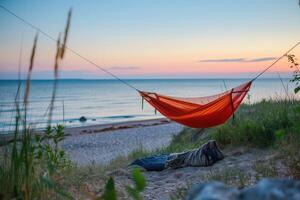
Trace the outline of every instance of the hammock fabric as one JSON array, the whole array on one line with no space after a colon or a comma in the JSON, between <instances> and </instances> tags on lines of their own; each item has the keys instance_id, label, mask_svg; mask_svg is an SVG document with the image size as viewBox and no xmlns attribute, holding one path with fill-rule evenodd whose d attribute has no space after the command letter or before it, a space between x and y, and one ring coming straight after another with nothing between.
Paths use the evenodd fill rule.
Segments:
<instances>
[{"instance_id":1,"label":"hammock fabric","mask_svg":"<svg viewBox=\"0 0 300 200\"><path fill-rule=\"evenodd\" d=\"M250 81L234 88L223 93L211 96L201 97L186 98L166 96L155 93L140 91L139 92L143 99L144 99L163 115L175 122L191 127L196 128L206 128L216 126L225 123L234 113L239 106L249 90L251 86L252 81Z\"/></svg>"}]
</instances>

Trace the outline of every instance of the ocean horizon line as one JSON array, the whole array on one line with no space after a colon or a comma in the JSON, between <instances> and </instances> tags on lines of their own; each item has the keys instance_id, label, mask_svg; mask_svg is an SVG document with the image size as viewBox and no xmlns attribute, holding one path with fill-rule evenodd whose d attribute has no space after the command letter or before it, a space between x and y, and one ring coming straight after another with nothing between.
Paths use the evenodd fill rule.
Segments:
<instances>
[{"instance_id":1,"label":"ocean horizon line","mask_svg":"<svg viewBox=\"0 0 300 200\"><path fill-rule=\"evenodd\" d=\"M219 77L221 78L125 78L121 78L121 80L133 81L138 80L249 80L249 81L254 78L252 77L248 77L250 78L245 77L239 78L236 77L228 78L223 77L225 78ZM104 78L96 79L90 78L92 79L73 78L64 78L60 79L57 80L61 81L114 81L119 82L119 80L111 78ZM264 78L260 78L257 80L277 80L275 79L281 80L277 77L278 78L272 77L266 77ZM56 79L31 79L31 81L53 81ZM0 81L19 81L19 79L0 79ZM286 77L282 77L280 78L286 80L291 78ZM27 81L27 79L20 79L20 81Z\"/></svg>"}]
</instances>

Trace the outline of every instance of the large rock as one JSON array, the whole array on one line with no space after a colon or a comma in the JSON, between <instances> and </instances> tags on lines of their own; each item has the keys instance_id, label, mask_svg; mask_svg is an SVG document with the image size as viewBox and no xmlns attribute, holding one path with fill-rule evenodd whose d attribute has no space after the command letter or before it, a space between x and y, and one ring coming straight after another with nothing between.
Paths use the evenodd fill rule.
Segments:
<instances>
[{"instance_id":1,"label":"large rock","mask_svg":"<svg viewBox=\"0 0 300 200\"><path fill-rule=\"evenodd\" d=\"M219 182L214 182L199 184L196 185L189 191L186 199L189 200L255 200L287 200L285 199L292 200L300 200L300 180L278 179L264 179L255 185L251 187L240 190L234 187L228 186L223 183Z\"/></svg>"},{"instance_id":2,"label":"large rock","mask_svg":"<svg viewBox=\"0 0 300 200\"><path fill-rule=\"evenodd\" d=\"M279 179L263 179L256 185L252 187L242 190L239 196L239 199L246 200L250 200L254 199L261 200L300 200L300 182L299 180Z\"/></svg>"},{"instance_id":3,"label":"large rock","mask_svg":"<svg viewBox=\"0 0 300 200\"><path fill-rule=\"evenodd\" d=\"M82 123L87 121L87 118L85 116L81 116L79 119L80 123L81 121Z\"/></svg>"},{"instance_id":4,"label":"large rock","mask_svg":"<svg viewBox=\"0 0 300 200\"><path fill-rule=\"evenodd\" d=\"M239 193L238 189L234 188L235 187L228 186L221 182L218 182L214 181L214 182L198 184L192 187L192 188L188 193L187 200L236 200L237 198Z\"/></svg>"}]
</instances>

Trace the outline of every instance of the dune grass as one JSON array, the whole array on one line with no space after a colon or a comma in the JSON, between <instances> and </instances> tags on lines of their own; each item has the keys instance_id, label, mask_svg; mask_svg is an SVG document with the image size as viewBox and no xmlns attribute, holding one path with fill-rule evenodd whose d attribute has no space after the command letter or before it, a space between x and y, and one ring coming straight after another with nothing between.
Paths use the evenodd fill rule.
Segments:
<instances>
[{"instance_id":1,"label":"dune grass","mask_svg":"<svg viewBox=\"0 0 300 200\"><path fill-rule=\"evenodd\" d=\"M230 144L233 145L245 145L253 147L266 148L274 145L277 140L289 139L289 137L294 137L297 139L300 134L300 125L299 121L300 117L299 105L299 101L289 100L267 100L269 101L264 100L260 102L252 105L242 105L236 115L236 120L210 130L211 138L216 140L220 145L225 146Z\"/></svg>"},{"instance_id":2,"label":"dune grass","mask_svg":"<svg viewBox=\"0 0 300 200\"><path fill-rule=\"evenodd\" d=\"M28 108L31 84L31 76L34 69L34 64L37 48L38 34L35 36L31 53L23 100L20 95L21 81L19 83L15 99L15 109L16 107L14 134L13 139L8 142L4 146L0 148L1 155L0 160L0 199L22 199L26 200L35 199L48 199L51 197L69 199L72 197L60 187L58 181L66 169L70 166L70 162L66 157L63 150L59 148L58 143L64 139L64 126L58 125L53 128L50 125L52 112L56 94L57 75L59 70L59 64L63 57L66 45L71 16L71 10L68 16L67 26L65 30L63 43L61 43L59 38L57 42L57 51L55 59L54 75L55 82L49 107L49 125L45 132L45 134L41 136L34 133L31 126L27 120Z\"/></svg>"}]
</instances>

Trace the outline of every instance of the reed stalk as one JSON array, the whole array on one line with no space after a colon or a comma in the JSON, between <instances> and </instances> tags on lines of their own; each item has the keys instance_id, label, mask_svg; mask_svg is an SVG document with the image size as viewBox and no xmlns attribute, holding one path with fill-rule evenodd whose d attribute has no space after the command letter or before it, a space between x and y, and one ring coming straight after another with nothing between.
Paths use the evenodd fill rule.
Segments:
<instances>
[{"instance_id":1,"label":"reed stalk","mask_svg":"<svg viewBox=\"0 0 300 200\"><path fill-rule=\"evenodd\" d=\"M31 87L31 81L37 49L38 33L37 33L34 38L33 44L29 61L29 64L24 92L23 102L20 101L21 86L20 73L22 49L20 50L19 63L19 80L15 98L15 109L16 109L13 139L3 147L8 150L2 161L0 158L0 199L22 199L26 200L35 199L49 199L51 196L56 198L58 193L63 193L59 187L55 185L49 176L49 165L45 163L44 158L39 156L39 152L51 153L55 156L61 156L63 152L59 151L57 143L63 139L64 137L63 127L60 127L54 131L57 135L46 135L50 137L43 136L41 141L40 136L33 134L33 130L28 126L29 102ZM71 19L71 11L69 11L68 18L63 43L62 45L59 38L57 42L57 49L54 67L54 83L49 113L52 113L56 96L58 73L59 73L59 65L64 57ZM50 140L51 139L55 140L54 148L50 145L44 146L43 140ZM58 157L54 160L49 162L57 163L61 157Z\"/></svg>"}]
</instances>

